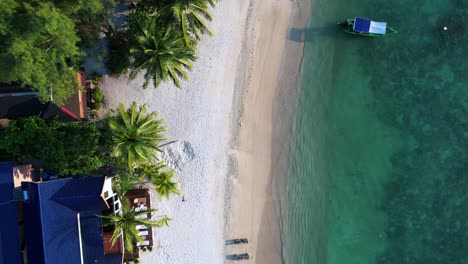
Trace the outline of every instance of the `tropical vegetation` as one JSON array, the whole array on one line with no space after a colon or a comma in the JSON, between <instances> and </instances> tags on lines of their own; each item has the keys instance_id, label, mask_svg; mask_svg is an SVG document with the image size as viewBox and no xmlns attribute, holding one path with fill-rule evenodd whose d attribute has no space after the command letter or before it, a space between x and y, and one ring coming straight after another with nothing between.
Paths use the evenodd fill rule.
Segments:
<instances>
[{"instance_id":1,"label":"tropical vegetation","mask_svg":"<svg viewBox=\"0 0 468 264\"><path fill-rule=\"evenodd\" d=\"M178 187L178 183L173 180L174 170L167 170L167 165L163 162L159 162L156 164L149 164L151 163L141 164L135 171L135 175L137 175L138 184L142 184L146 179L153 183L156 191L161 198L169 199L171 194L180 194Z\"/></svg>"},{"instance_id":2,"label":"tropical vegetation","mask_svg":"<svg viewBox=\"0 0 468 264\"><path fill-rule=\"evenodd\" d=\"M131 13L129 21L129 28L124 43L130 47L130 55L133 60L130 64L131 77L134 77L141 72L145 72L144 76L145 80L143 87L147 88L151 82L155 88L162 82L172 81L178 88L182 87L181 79L189 80L188 71L192 69L192 63L196 58L195 53L197 42L205 34L212 35L207 22L213 19L208 7L215 7L215 0L169 0L165 1L143 0ZM123 50L119 46L122 61L127 62L124 58L127 51Z\"/></svg>"},{"instance_id":3,"label":"tropical vegetation","mask_svg":"<svg viewBox=\"0 0 468 264\"><path fill-rule=\"evenodd\" d=\"M197 40L200 40L202 35L208 33L211 37L212 33L207 24L207 20L210 21L212 20L212 14L208 11L208 5L214 8L215 4L213 0L176 0L170 2L166 8L169 9L175 24L179 26L181 32L186 45L189 46L191 43L191 36L195 36Z\"/></svg>"},{"instance_id":4,"label":"tropical vegetation","mask_svg":"<svg viewBox=\"0 0 468 264\"><path fill-rule=\"evenodd\" d=\"M172 219L166 216L163 216L156 220L149 219L145 217L139 217L141 216L145 216L149 213L153 213L157 210L152 209L137 211L129 205L129 201L125 198L121 199L122 206L120 214L113 214L100 216L104 221L105 225L110 225L114 227L113 234L111 238L112 245L114 245L121 235L123 235L124 246L126 252L133 252L134 244L138 243L143 241L143 238L137 233L139 233L136 227L139 225L145 225L149 227L161 227L165 225L168 226L168 222Z\"/></svg>"},{"instance_id":5,"label":"tropical vegetation","mask_svg":"<svg viewBox=\"0 0 468 264\"><path fill-rule=\"evenodd\" d=\"M0 5L0 40L0 81L5 83L18 82L22 85L29 86L39 91L39 98L43 101L53 100L56 104L60 105L72 94L78 90L76 75L82 53L79 46L90 42L99 32L99 28L106 23L109 11L114 4L113 0L85 0L75 1L29 0L25 1L19 0L1 0Z\"/></svg>"},{"instance_id":6,"label":"tropical vegetation","mask_svg":"<svg viewBox=\"0 0 468 264\"><path fill-rule=\"evenodd\" d=\"M114 110L112 115L108 117L106 123L111 133L113 144L112 156L126 162L131 172L134 166L141 163L146 162L156 157L156 153L160 150L157 144L166 139L161 133L168 129L162 125L166 121L163 119L157 119L157 112L148 113L148 105L138 107L134 101L129 108L125 108L123 104L119 104L116 110Z\"/></svg>"},{"instance_id":7,"label":"tropical vegetation","mask_svg":"<svg viewBox=\"0 0 468 264\"><path fill-rule=\"evenodd\" d=\"M148 87L148 85L151 81L156 88L162 81L166 82L172 80L179 89L182 85L179 76L188 81L187 69L192 70L192 63L195 59L194 50L192 46L185 46L184 41L180 33L172 27L168 27L164 29L159 28L155 22L150 22L148 28L144 28L139 22L135 23L138 27L135 46L129 50L134 59L131 68L132 71L130 76L134 78L140 71L145 70L145 76L144 88Z\"/></svg>"},{"instance_id":8,"label":"tropical vegetation","mask_svg":"<svg viewBox=\"0 0 468 264\"><path fill-rule=\"evenodd\" d=\"M12 121L7 128L0 130L0 149L9 155L18 162L23 162L28 159L34 159L43 162L45 167L63 176L70 175L87 175L93 173L105 163L106 159L99 148L99 144L101 133L97 128L95 124L77 123L66 123L57 121L53 121L48 123L39 117L30 117L26 118L22 118Z\"/></svg>"},{"instance_id":9,"label":"tropical vegetation","mask_svg":"<svg viewBox=\"0 0 468 264\"><path fill-rule=\"evenodd\" d=\"M151 175L151 179L159 196L164 198L169 199L170 195L173 194L180 194L180 192L178 188L178 183L174 181L173 180L174 169L169 171L165 171L158 174Z\"/></svg>"},{"instance_id":10,"label":"tropical vegetation","mask_svg":"<svg viewBox=\"0 0 468 264\"><path fill-rule=\"evenodd\" d=\"M189 72L195 59L197 43L204 34L212 35L208 25L213 16L208 9L215 6L215 0L141 0L130 13L128 27L115 29L110 21L110 12L116 4L115 0L1 0L0 8L0 82L29 86L38 91L41 101L52 101L61 106L78 88L76 74L84 56L83 47L92 48L102 32L107 34L110 49L106 63L108 70L115 75L130 73L131 79L142 73L145 80L142 87L157 87L163 82L172 82L181 89L184 80L189 81ZM180 194L173 170L168 169L166 162L158 160L161 144L166 138L162 133L167 130L164 119L158 119L157 112L150 112L146 104L139 106L134 102L127 109L122 103L100 123L64 123L57 120L46 121L37 117L22 118L9 122L0 131L0 156L8 156L18 162L34 159L41 162L46 169L64 176L103 174L116 176L113 181L115 191L122 197L129 190L139 185L151 183L161 198L168 198L174 194ZM122 211L118 214L101 216L106 224L114 227L112 243L116 242L119 236L123 235L126 251L133 251L134 244L142 241L136 228L139 224L156 227L166 226L171 219L166 215L154 220L137 217L156 211L135 211L126 199L122 198ZM104 102L104 96L97 88L92 97L96 109Z\"/></svg>"}]
</instances>

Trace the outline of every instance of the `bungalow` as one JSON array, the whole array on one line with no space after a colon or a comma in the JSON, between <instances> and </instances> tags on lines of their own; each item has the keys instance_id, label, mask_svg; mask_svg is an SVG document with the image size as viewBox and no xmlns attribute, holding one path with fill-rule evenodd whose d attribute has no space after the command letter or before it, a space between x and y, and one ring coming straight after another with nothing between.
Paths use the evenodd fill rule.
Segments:
<instances>
[{"instance_id":1,"label":"bungalow","mask_svg":"<svg viewBox=\"0 0 468 264\"><path fill-rule=\"evenodd\" d=\"M62 107L57 106L51 101L44 103L40 102L37 97L38 92L30 87L24 87L16 83L8 84L0 83L0 119L4 118L13 119L21 117L38 116L42 118L47 119L57 116L60 121L67 122L83 120L87 119L87 114L86 97L83 91L85 88L85 78L84 71L77 72L77 78L80 88L78 91L67 99Z\"/></svg>"},{"instance_id":2,"label":"bungalow","mask_svg":"<svg viewBox=\"0 0 468 264\"><path fill-rule=\"evenodd\" d=\"M3 214L0 224L0 263L14 264L19 263L57 264L61 263L74 264L92 263L101 264L121 264L123 260L123 244L121 238L113 247L106 238L110 235L103 231L102 220L99 216L106 212L117 213L120 209L120 202L112 189L112 178L104 177L69 178L46 181L22 181L21 187L14 189L13 172L13 165L9 163L0 163L0 204ZM22 210L17 211L17 204Z\"/></svg>"}]
</instances>

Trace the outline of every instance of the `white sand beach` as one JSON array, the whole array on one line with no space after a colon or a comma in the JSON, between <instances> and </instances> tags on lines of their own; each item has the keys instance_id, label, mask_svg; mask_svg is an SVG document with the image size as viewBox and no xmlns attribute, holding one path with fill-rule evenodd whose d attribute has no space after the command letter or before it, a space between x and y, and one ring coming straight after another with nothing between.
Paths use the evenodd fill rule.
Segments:
<instances>
[{"instance_id":1,"label":"white sand beach","mask_svg":"<svg viewBox=\"0 0 468 264\"><path fill-rule=\"evenodd\" d=\"M289 0L222 0L213 11L214 18L210 26L215 36L204 38L199 45L196 62L190 75L191 81L184 84L184 89L177 89L171 84L163 84L157 89L142 89L143 75L131 80L124 76L117 78L105 76L101 84L105 97L105 109L114 108L121 102L128 106L134 101L140 104L147 103L150 109L158 112L160 117L166 119L168 128L167 137L178 142L164 147L164 158L175 170L182 194L169 200L161 200L152 193L152 204L159 214L167 214L172 220L169 227L154 230L154 251L140 253L140 263L188 264L193 263L225 263L225 254L249 252L251 259L247 263L279 263L278 254L267 253L278 249L278 229L274 227L270 237L263 237L261 242L257 240L262 222L262 214L268 201L271 208L271 194L266 190L270 182L272 127L272 107L284 45L286 41L290 13L293 3ZM248 237L250 244L236 248L231 247L225 248L224 240L237 237ZM257 257L257 247L260 243L262 250Z\"/></svg>"}]
</instances>

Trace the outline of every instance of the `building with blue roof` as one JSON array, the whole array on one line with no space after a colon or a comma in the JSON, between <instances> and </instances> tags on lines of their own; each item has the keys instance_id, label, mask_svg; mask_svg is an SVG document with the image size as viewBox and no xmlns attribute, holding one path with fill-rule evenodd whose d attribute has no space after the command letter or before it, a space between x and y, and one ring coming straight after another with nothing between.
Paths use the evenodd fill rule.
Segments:
<instances>
[{"instance_id":1,"label":"building with blue roof","mask_svg":"<svg viewBox=\"0 0 468 264\"><path fill-rule=\"evenodd\" d=\"M18 226L18 219L16 202L13 195L14 191L13 174L13 163L0 163L0 209L2 213L2 217L0 217L0 264L11 264L22 263L19 229Z\"/></svg>"},{"instance_id":2,"label":"building with blue roof","mask_svg":"<svg viewBox=\"0 0 468 264\"><path fill-rule=\"evenodd\" d=\"M104 211L114 211L119 203L111 187L111 178L105 177L72 178L35 182L22 182L20 188L15 191L13 180L13 165L9 163L0 163L0 204L3 215L0 219L0 264L9 264L24 263L22 258L27 259L27 263L48 264L81 264L85 263L108 264L121 264L123 260L123 246L121 252L105 252L105 243L103 236L102 220L99 216ZM24 242L26 250L22 251L20 242L21 238L18 227L17 203L21 203L24 227ZM14 192L22 194L22 199L15 199Z\"/></svg>"},{"instance_id":3,"label":"building with blue roof","mask_svg":"<svg viewBox=\"0 0 468 264\"><path fill-rule=\"evenodd\" d=\"M106 177L91 177L87 178L71 178L42 182L22 182L22 189L29 192L29 200L25 201L23 209L27 251L27 259L34 259L37 264L45 263L56 264L62 263L73 264L93 263L122 264L122 254L105 254L104 246L101 214L103 210L109 209L106 199L103 195Z\"/></svg>"}]
</instances>

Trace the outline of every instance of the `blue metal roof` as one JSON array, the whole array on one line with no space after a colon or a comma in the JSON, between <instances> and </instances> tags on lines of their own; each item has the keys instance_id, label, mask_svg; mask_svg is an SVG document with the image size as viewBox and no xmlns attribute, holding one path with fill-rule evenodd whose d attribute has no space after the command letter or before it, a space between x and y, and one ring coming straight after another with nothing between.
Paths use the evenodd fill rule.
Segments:
<instances>
[{"instance_id":1,"label":"blue metal roof","mask_svg":"<svg viewBox=\"0 0 468 264\"><path fill-rule=\"evenodd\" d=\"M18 225L18 220L16 203L13 199L13 191L14 187L13 180L13 163L0 163L0 212L2 212L2 217L0 217L0 264L17 264L22 263L20 249L20 245Z\"/></svg>"},{"instance_id":2,"label":"blue metal roof","mask_svg":"<svg viewBox=\"0 0 468 264\"><path fill-rule=\"evenodd\" d=\"M79 212L83 211L102 210L108 209L108 207L101 195L104 183L105 177L88 177L86 178L74 178L69 181L53 195L52 195L51 199L75 211Z\"/></svg>"},{"instance_id":3,"label":"blue metal roof","mask_svg":"<svg viewBox=\"0 0 468 264\"><path fill-rule=\"evenodd\" d=\"M28 258L37 260L37 263L57 264L61 263L72 264L80 264L81 260L78 225L80 225L83 257L85 263L102 263L97 261L103 258L104 254L101 220L98 216L102 211L87 206L90 201L88 197L94 197L97 192L96 183L101 183L101 191L104 176L99 179L92 178L72 179L64 179L38 183L29 182L23 184L22 188L30 191L30 201L24 203L25 226L26 240L28 248ZM64 198L66 206L55 201L60 197ZM79 204L80 197L84 199L85 206ZM69 208L69 201L73 201L72 205L73 209ZM74 209L80 208L79 214ZM87 187L90 194L85 193Z\"/></svg>"},{"instance_id":4,"label":"blue metal roof","mask_svg":"<svg viewBox=\"0 0 468 264\"><path fill-rule=\"evenodd\" d=\"M70 209L48 199L65 184L71 179L64 179L40 183L28 182L22 184L22 188L28 190L30 194L30 198L29 202L25 202L23 207L24 213L25 232L28 258L34 260L39 264L46 263L56 264L63 263L64 259L69 264L81 264L79 241L77 213Z\"/></svg>"},{"instance_id":5,"label":"blue metal roof","mask_svg":"<svg viewBox=\"0 0 468 264\"><path fill-rule=\"evenodd\" d=\"M97 260L96 264L122 264L123 260L123 254L121 253L118 253L114 254L107 254L102 257L98 260Z\"/></svg>"},{"instance_id":6,"label":"blue metal roof","mask_svg":"<svg viewBox=\"0 0 468 264\"><path fill-rule=\"evenodd\" d=\"M93 263L104 255L104 246L102 234L102 219L96 216L101 214L101 211L90 212L80 213L81 232L83 249L84 263Z\"/></svg>"}]
</instances>

